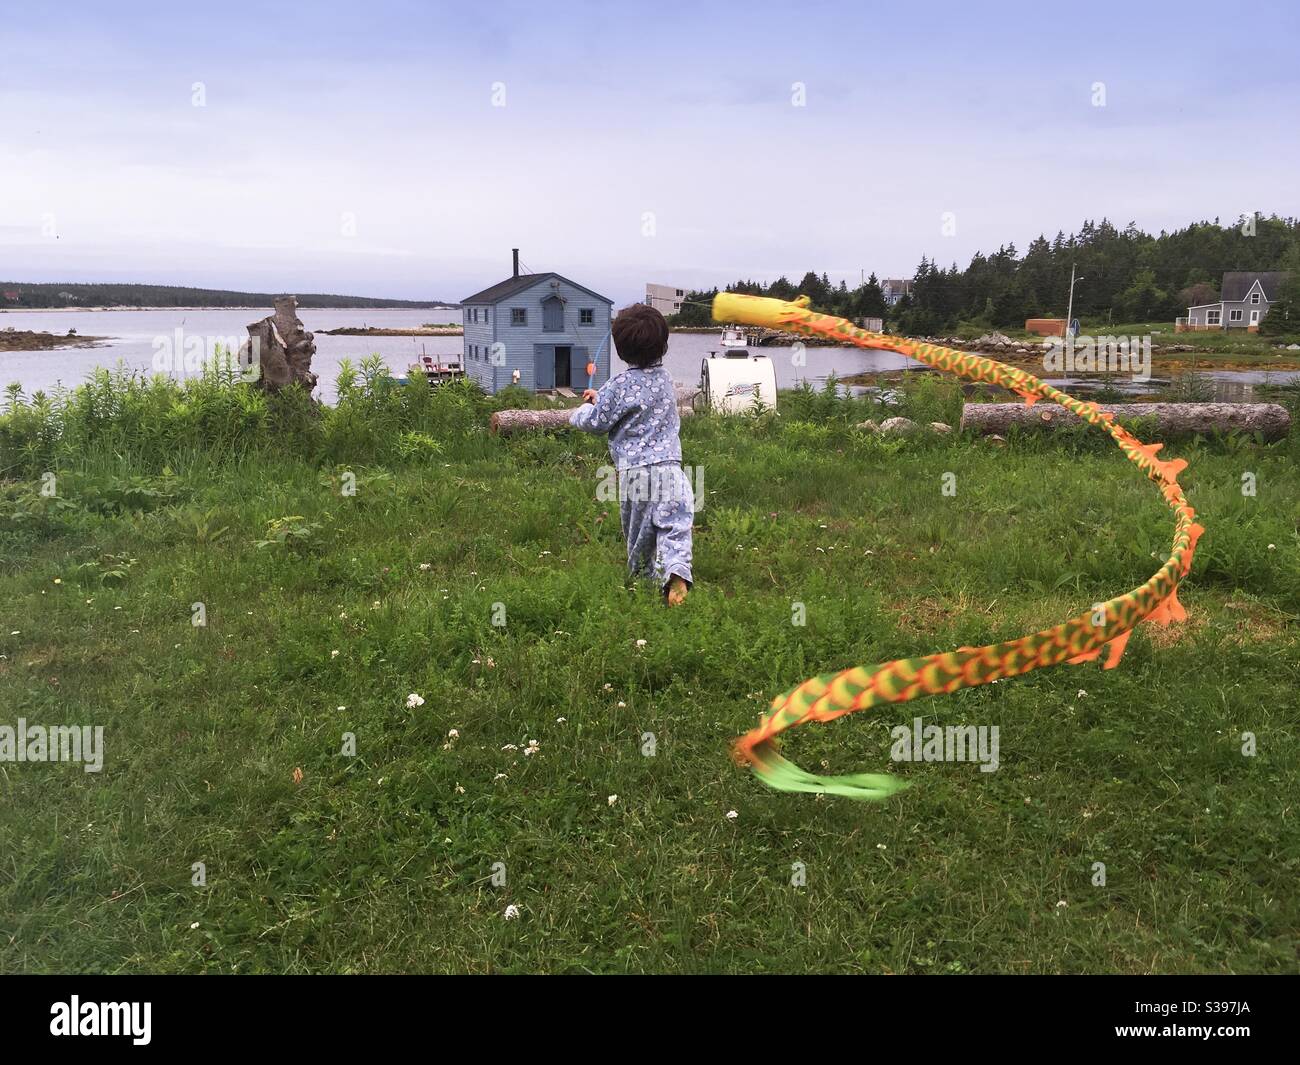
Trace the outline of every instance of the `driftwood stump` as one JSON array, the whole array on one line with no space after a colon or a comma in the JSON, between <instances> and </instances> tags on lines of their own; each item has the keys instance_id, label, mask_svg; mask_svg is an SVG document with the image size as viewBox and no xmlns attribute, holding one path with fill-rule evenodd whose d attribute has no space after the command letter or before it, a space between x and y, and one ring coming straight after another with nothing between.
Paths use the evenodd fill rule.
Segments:
<instances>
[{"instance_id":1,"label":"driftwood stump","mask_svg":"<svg viewBox=\"0 0 1300 1065\"><path fill-rule=\"evenodd\" d=\"M1290 430L1290 417L1285 407L1272 403L1141 403L1137 404L1099 404L1100 411L1113 413L1120 422L1154 418L1155 433L1159 436L1168 436L1222 432L1262 433L1265 440L1284 438ZM1031 407L1018 403L965 403L959 428L983 434L1004 434L1012 427L1060 428L1086 424L1076 415L1055 404L1040 401Z\"/></svg>"},{"instance_id":2,"label":"driftwood stump","mask_svg":"<svg viewBox=\"0 0 1300 1065\"><path fill-rule=\"evenodd\" d=\"M280 296L274 300L275 314L248 325L249 339L239 351L239 364L251 378L254 367L259 371L256 379L259 387L268 392L275 392L297 381L309 393L316 387L317 377L311 370L311 361L315 352L314 335L307 331L296 313L297 304L295 296Z\"/></svg>"}]
</instances>

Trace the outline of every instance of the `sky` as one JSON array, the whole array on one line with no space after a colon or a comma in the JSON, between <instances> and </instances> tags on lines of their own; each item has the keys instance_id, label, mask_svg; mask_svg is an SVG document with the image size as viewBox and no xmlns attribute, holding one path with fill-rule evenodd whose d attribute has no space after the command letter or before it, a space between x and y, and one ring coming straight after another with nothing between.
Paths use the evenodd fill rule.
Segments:
<instances>
[{"instance_id":1,"label":"sky","mask_svg":"<svg viewBox=\"0 0 1300 1065\"><path fill-rule=\"evenodd\" d=\"M922 255L964 267L973 253L1077 229L1088 217L1160 231L1218 217L1226 223L1253 211L1299 216L1300 4L1262 0L1240 10L1218 3L750 2L342 3L0 3L0 281L120 281L455 301L510 274L512 246L530 271L555 270L622 303L643 297L646 281L695 288L816 271L855 285L863 273L910 278Z\"/></svg>"}]
</instances>

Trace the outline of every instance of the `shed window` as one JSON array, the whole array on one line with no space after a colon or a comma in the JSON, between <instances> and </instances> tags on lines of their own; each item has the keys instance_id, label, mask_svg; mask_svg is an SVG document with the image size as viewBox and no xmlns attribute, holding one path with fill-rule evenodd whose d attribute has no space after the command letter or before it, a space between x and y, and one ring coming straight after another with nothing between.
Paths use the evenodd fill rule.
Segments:
<instances>
[{"instance_id":1,"label":"shed window","mask_svg":"<svg viewBox=\"0 0 1300 1065\"><path fill-rule=\"evenodd\" d=\"M580 311L580 324L586 325L590 325L594 324L594 309L590 308L582 308Z\"/></svg>"},{"instance_id":2,"label":"shed window","mask_svg":"<svg viewBox=\"0 0 1300 1065\"><path fill-rule=\"evenodd\" d=\"M527 308L511 308L511 326L527 326Z\"/></svg>"},{"instance_id":3,"label":"shed window","mask_svg":"<svg viewBox=\"0 0 1300 1065\"><path fill-rule=\"evenodd\" d=\"M1221 310L1208 310L1206 316L1207 324L1212 325L1220 324L1221 318Z\"/></svg>"},{"instance_id":4,"label":"shed window","mask_svg":"<svg viewBox=\"0 0 1300 1065\"><path fill-rule=\"evenodd\" d=\"M1241 321L1243 317L1243 311L1240 309L1232 309L1229 313L1229 320L1233 322Z\"/></svg>"}]
</instances>

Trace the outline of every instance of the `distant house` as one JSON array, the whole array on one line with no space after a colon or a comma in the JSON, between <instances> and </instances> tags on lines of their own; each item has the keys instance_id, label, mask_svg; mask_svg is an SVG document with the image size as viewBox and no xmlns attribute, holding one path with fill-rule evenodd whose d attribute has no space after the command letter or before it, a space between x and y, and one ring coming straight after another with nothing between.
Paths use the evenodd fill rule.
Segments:
<instances>
[{"instance_id":1,"label":"distant house","mask_svg":"<svg viewBox=\"0 0 1300 1065\"><path fill-rule=\"evenodd\" d=\"M645 303L659 311L665 316L679 313L684 295L684 290L680 288L652 283L646 283Z\"/></svg>"},{"instance_id":2,"label":"distant house","mask_svg":"<svg viewBox=\"0 0 1300 1065\"><path fill-rule=\"evenodd\" d=\"M9 302L16 302L19 298L20 293L18 291L10 290L3 291L3 298Z\"/></svg>"},{"instance_id":3,"label":"distant house","mask_svg":"<svg viewBox=\"0 0 1300 1065\"><path fill-rule=\"evenodd\" d=\"M885 279L880 282L881 291L887 306L894 306L906 295L911 295L913 282L909 280L897 279Z\"/></svg>"},{"instance_id":4,"label":"distant house","mask_svg":"<svg viewBox=\"0 0 1300 1065\"><path fill-rule=\"evenodd\" d=\"M464 334L463 365L468 376L491 394L513 383L534 391L568 388L580 391L588 385L587 362L596 362L594 386L599 387L610 376L611 354L610 331L612 300L556 273L519 274L518 249L514 250L514 274L509 278L462 300Z\"/></svg>"},{"instance_id":5,"label":"distant house","mask_svg":"<svg viewBox=\"0 0 1300 1065\"><path fill-rule=\"evenodd\" d=\"M1217 329L1244 329L1250 332L1258 331L1259 323L1267 315L1270 304L1277 300L1279 289L1287 274L1282 271L1224 272L1218 301L1188 308L1188 316L1176 318L1175 332Z\"/></svg>"}]
</instances>

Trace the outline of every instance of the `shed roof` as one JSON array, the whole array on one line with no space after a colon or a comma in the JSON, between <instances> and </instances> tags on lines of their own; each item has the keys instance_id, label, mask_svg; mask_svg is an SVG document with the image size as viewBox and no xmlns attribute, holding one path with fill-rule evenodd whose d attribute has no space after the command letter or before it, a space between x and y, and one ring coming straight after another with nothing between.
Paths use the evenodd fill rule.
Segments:
<instances>
[{"instance_id":1,"label":"shed roof","mask_svg":"<svg viewBox=\"0 0 1300 1065\"><path fill-rule=\"evenodd\" d=\"M558 279L612 306L612 300L553 271L533 274L523 274L509 278L461 300L461 304L496 304L517 294L548 278Z\"/></svg>"}]
</instances>

